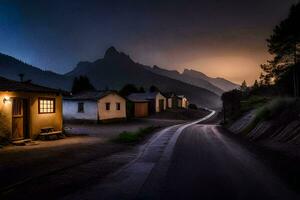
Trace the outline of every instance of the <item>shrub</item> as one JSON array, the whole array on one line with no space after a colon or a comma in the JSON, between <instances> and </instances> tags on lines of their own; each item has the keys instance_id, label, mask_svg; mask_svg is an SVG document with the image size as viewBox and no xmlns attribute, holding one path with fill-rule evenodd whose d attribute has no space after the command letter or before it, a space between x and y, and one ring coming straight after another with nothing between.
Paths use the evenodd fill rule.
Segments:
<instances>
[{"instance_id":1,"label":"shrub","mask_svg":"<svg viewBox=\"0 0 300 200\"><path fill-rule=\"evenodd\" d=\"M156 127L152 126L151 126L144 128L140 128L138 131L134 132L122 131L124 132L120 133L118 137L113 140L113 142L120 143L136 143L140 141L146 137L146 136L154 131Z\"/></svg>"},{"instance_id":2,"label":"shrub","mask_svg":"<svg viewBox=\"0 0 300 200\"><path fill-rule=\"evenodd\" d=\"M198 108L196 104L190 104L188 105L189 109L197 110Z\"/></svg>"}]
</instances>

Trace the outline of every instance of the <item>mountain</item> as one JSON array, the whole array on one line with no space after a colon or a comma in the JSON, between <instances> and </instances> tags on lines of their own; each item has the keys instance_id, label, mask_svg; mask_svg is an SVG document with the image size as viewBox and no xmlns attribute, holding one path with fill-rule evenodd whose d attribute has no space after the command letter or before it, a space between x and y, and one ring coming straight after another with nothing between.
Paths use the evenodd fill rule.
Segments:
<instances>
[{"instance_id":1,"label":"mountain","mask_svg":"<svg viewBox=\"0 0 300 200\"><path fill-rule=\"evenodd\" d=\"M142 65L133 61L129 56L121 52L118 52L114 47L110 47L106 52L103 58L95 61L96 62L79 62L77 66L70 72L66 74L67 77L72 78L80 75L84 75L88 76L92 84L99 89L103 89L107 87L110 89L119 89L126 84L130 83L148 88L152 85L156 85L158 87L164 92L171 91L179 94L183 94L190 98L192 102L202 106L214 108L220 107L220 97L216 94L206 89L202 88L162 75L160 75L149 70L147 70L148 66Z\"/></svg>"},{"instance_id":2,"label":"mountain","mask_svg":"<svg viewBox=\"0 0 300 200\"><path fill-rule=\"evenodd\" d=\"M224 92L240 87L238 85L231 82L222 78L213 78L209 77L203 73L199 72L200 71L185 69L182 74L175 70L167 70L156 66L151 67L147 67L145 68L155 73L169 77L190 84L203 88L205 88L219 95L220 95Z\"/></svg>"},{"instance_id":3,"label":"mountain","mask_svg":"<svg viewBox=\"0 0 300 200\"><path fill-rule=\"evenodd\" d=\"M157 66L153 66L153 68L149 67L145 69L147 69L157 74L159 74L165 76L193 85L203 88L204 88L213 92L216 94L220 95L225 91L211 83L207 80L203 78L195 76L195 77L187 75L182 73L182 74L175 70L168 70L161 68Z\"/></svg>"},{"instance_id":4,"label":"mountain","mask_svg":"<svg viewBox=\"0 0 300 200\"><path fill-rule=\"evenodd\" d=\"M185 69L182 75L185 76L198 79L202 79L207 81L217 87L224 91L229 91L237 88L240 87L239 85L231 82L223 78L218 78L220 77L214 78L209 77L203 73L195 70L190 69Z\"/></svg>"},{"instance_id":5,"label":"mountain","mask_svg":"<svg viewBox=\"0 0 300 200\"><path fill-rule=\"evenodd\" d=\"M27 64L10 56L3 54L0 53L0 75L6 78L19 81L20 79L19 75L17 75L21 73L24 74L24 80L31 80L32 82L33 83L49 87L66 90L70 88L72 82L70 78L63 75L57 74L53 72L49 71L44 71L40 69L33 66Z\"/></svg>"}]
</instances>

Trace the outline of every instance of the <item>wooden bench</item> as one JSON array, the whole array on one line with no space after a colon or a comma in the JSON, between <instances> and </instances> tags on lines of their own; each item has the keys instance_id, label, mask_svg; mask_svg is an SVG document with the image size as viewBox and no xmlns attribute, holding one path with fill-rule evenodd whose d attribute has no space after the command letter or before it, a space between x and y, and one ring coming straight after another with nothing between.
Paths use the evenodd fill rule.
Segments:
<instances>
[{"instance_id":1,"label":"wooden bench","mask_svg":"<svg viewBox=\"0 0 300 200\"><path fill-rule=\"evenodd\" d=\"M63 131L55 131L53 127L45 127L41 129L41 133L39 135L39 139L44 140L51 140L51 137L54 136L55 136L55 139L60 139L65 137L63 133L61 132Z\"/></svg>"}]
</instances>

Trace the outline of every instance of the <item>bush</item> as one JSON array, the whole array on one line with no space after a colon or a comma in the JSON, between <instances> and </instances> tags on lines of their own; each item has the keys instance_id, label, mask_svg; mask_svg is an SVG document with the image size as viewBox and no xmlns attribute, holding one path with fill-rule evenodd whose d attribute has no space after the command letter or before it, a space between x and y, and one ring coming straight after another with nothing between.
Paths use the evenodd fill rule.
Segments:
<instances>
[{"instance_id":1,"label":"bush","mask_svg":"<svg viewBox=\"0 0 300 200\"><path fill-rule=\"evenodd\" d=\"M113 142L120 143L136 143L140 141L146 137L144 136L146 136L154 131L156 127L152 126L150 126L145 128L141 128L137 131L135 132L130 132L124 131L121 133L119 135L116 139L113 140Z\"/></svg>"},{"instance_id":2,"label":"bush","mask_svg":"<svg viewBox=\"0 0 300 200\"><path fill-rule=\"evenodd\" d=\"M198 108L196 104L189 104L188 107L190 109L197 110Z\"/></svg>"},{"instance_id":3,"label":"bush","mask_svg":"<svg viewBox=\"0 0 300 200\"><path fill-rule=\"evenodd\" d=\"M300 108L300 101L292 98L277 98L262 106L257 109L253 120L244 130L244 134L246 134L250 132L257 124L263 121L271 120L275 120L277 125L280 124L284 124L289 122L297 118L299 118Z\"/></svg>"},{"instance_id":4,"label":"bush","mask_svg":"<svg viewBox=\"0 0 300 200\"><path fill-rule=\"evenodd\" d=\"M295 105L296 101L295 99L289 98L276 98L269 103L264 106L263 106L257 110L255 118L255 121L259 121L268 120L272 119L277 116L282 112L290 107L292 107Z\"/></svg>"}]
</instances>

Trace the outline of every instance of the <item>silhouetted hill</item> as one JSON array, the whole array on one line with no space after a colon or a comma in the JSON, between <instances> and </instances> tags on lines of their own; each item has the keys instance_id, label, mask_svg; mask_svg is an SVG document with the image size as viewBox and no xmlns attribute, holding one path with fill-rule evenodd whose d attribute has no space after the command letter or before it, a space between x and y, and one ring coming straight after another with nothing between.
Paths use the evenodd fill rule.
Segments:
<instances>
[{"instance_id":1,"label":"silhouetted hill","mask_svg":"<svg viewBox=\"0 0 300 200\"><path fill-rule=\"evenodd\" d=\"M95 62L80 62L74 70L66 74L69 77L75 77L80 75L84 75L88 76L92 84L99 89L103 89L107 87L111 89L118 89L126 84L130 83L148 88L152 85L158 86L163 92L170 91L180 94L183 94L190 98L192 102L202 106L211 107L220 107L220 97L214 93L206 89L182 82L147 70L147 66L142 65L133 61L129 56L121 52L118 52L113 46L106 51L103 59L96 60Z\"/></svg>"},{"instance_id":2,"label":"silhouetted hill","mask_svg":"<svg viewBox=\"0 0 300 200\"><path fill-rule=\"evenodd\" d=\"M24 80L32 80L32 83L59 89L63 89L65 90L70 88L71 86L71 80L70 78L63 75L60 75L50 71L44 71L31 65L29 65L25 63L10 56L3 54L0 53L0 76L2 76L6 78L19 81L20 79L21 78L17 75L23 72L24 76Z\"/></svg>"},{"instance_id":3,"label":"silhouetted hill","mask_svg":"<svg viewBox=\"0 0 300 200\"><path fill-rule=\"evenodd\" d=\"M175 70L168 70L161 68L157 66L153 66L153 68L149 67L149 69L147 66L147 69L157 74L166 76L189 84L194 85L198 87L204 88L215 93L216 94L221 95L224 91L211 83L207 80L200 77L195 76L195 77L184 74L182 74Z\"/></svg>"},{"instance_id":4,"label":"silhouetted hill","mask_svg":"<svg viewBox=\"0 0 300 200\"><path fill-rule=\"evenodd\" d=\"M201 72L195 70L189 69L185 69L183 73L181 74L184 76L186 76L187 80L189 77L195 79L201 79L207 81L217 87L224 91L229 91L235 89L239 87L240 86L227 80L226 79L217 77L218 78L212 78L208 76Z\"/></svg>"}]
</instances>

